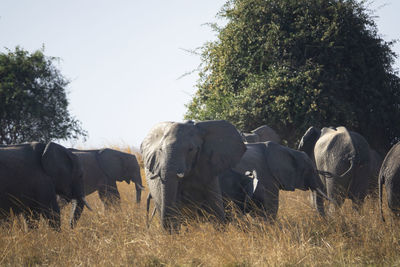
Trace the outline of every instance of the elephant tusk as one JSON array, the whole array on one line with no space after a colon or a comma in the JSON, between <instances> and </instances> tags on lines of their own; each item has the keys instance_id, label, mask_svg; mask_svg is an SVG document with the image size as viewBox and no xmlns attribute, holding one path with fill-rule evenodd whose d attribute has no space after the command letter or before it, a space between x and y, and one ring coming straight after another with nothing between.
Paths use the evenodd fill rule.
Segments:
<instances>
[{"instance_id":1,"label":"elephant tusk","mask_svg":"<svg viewBox=\"0 0 400 267\"><path fill-rule=\"evenodd\" d=\"M84 198L86 197L82 197L81 199L85 206L91 211L93 211L93 210L90 206L86 199Z\"/></svg>"},{"instance_id":2,"label":"elephant tusk","mask_svg":"<svg viewBox=\"0 0 400 267\"><path fill-rule=\"evenodd\" d=\"M71 204L72 202L72 211L74 211L76 209L77 205L77 200L76 199L72 199Z\"/></svg>"},{"instance_id":3,"label":"elephant tusk","mask_svg":"<svg viewBox=\"0 0 400 267\"><path fill-rule=\"evenodd\" d=\"M180 178L184 178L184 173L177 173L177 177Z\"/></svg>"},{"instance_id":4,"label":"elephant tusk","mask_svg":"<svg viewBox=\"0 0 400 267\"><path fill-rule=\"evenodd\" d=\"M145 187L141 185L136 183L137 187L141 190L145 190Z\"/></svg>"},{"instance_id":5,"label":"elephant tusk","mask_svg":"<svg viewBox=\"0 0 400 267\"><path fill-rule=\"evenodd\" d=\"M258 180L255 176L253 179L253 195L256 190L258 185Z\"/></svg>"}]
</instances>

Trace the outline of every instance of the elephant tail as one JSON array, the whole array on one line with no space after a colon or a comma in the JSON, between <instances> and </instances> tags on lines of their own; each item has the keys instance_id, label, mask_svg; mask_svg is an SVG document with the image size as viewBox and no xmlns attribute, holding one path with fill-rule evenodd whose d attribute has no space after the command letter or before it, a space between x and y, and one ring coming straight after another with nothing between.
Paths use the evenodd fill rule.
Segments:
<instances>
[{"instance_id":1,"label":"elephant tail","mask_svg":"<svg viewBox=\"0 0 400 267\"><path fill-rule=\"evenodd\" d=\"M326 178L333 178L340 179L345 177L353 170L354 166L354 157L350 157L349 159L350 163L350 167L342 174L341 175L335 174L331 172L322 170L317 170L318 174L322 175Z\"/></svg>"},{"instance_id":2,"label":"elephant tail","mask_svg":"<svg viewBox=\"0 0 400 267\"><path fill-rule=\"evenodd\" d=\"M384 176L385 175L381 174L379 176L379 183L378 181L379 189L379 205L381 217L382 221L385 222L385 219L383 214L382 201L382 189L383 191L382 187L384 183L385 179L384 180Z\"/></svg>"},{"instance_id":3,"label":"elephant tail","mask_svg":"<svg viewBox=\"0 0 400 267\"><path fill-rule=\"evenodd\" d=\"M346 176L348 174L353 170L355 158L357 156L352 156L354 157L350 157L349 159L350 163L350 167L342 174L338 176L341 178L342 178Z\"/></svg>"}]
</instances>

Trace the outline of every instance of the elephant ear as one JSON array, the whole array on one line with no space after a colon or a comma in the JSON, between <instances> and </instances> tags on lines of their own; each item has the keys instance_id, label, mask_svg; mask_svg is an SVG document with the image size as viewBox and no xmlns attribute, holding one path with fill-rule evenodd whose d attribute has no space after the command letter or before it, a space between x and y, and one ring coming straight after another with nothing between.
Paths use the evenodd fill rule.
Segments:
<instances>
[{"instance_id":1,"label":"elephant ear","mask_svg":"<svg viewBox=\"0 0 400 267\"><path fill-rule=\"evenodd\" d=\"M203 136L204 141L201 149L200 160L208 163L211 170L215 175L217 175L228 169L233 168L240 160L242 156L246 151L246 147L242 140L241 136L233 125L226 121L221 120L219 121L209 121L199 122L195 124L200 130Z\"/></svg>"},{"instance_id":2,"label":"elephant ear","mask_svg":"<svg viewBox=\"0 0 400 267\"><path fill-rule=\"evenodd\" d=\"M120 152L118 151L106 148L107 149L103 149L99 150L96 156L98 162L101 170L105 173L107 177L113 180L119 181L123 181L125 177L123 177L123 171L124 167L122 158L119 155Z\"/></svg>"},{"instance_id":3,"label":"elephant ear","mask_svg":"<svg viewBox=\"0 0 400 267\"><path fill-rule=\"evenodd\" d=\"M306 152L309 156L313 155L313 152L315 144L320 137L321 135L321 130L313 126L311 126L305 133L301 139L299 143L298 150Z\"/></svg>"},{"instance_id":4,"label":"elephant ear","mask_svg":"<svg viewBox=\"0 0 400 267\"><path fill-rule=\"evenodd\" d=\"M281 140L278 134L273 129L266 125L263 125L251 131L253 133L259 136L260 143L261 142L272 141L278 143L280 143Z\"/></svg>"},{"instance_id":5,"label":"elephant ear","mask_svg":"<svg viewBox=\"0 0 400 267\"><path fill-rule=\"evenodd\" d=\"M76 165L77 159L73 158L77 156L72 154L69 150L62 146L52 142L49 142L46 146L43 152L41 160L42 166L46 174L48 174L54 181L57 188L70 188L69 183L72 183L77 167ZM61 192L67 195L71 194L73 192Z\"/></svg>"},{"instance_id":6,"label":"elephant ear","mask_svg":"<svg viewBox=\"0 0 400 267\"><path fill-rule=\"evenodd\" d=\"M143 159L144 167L154 175L158 175L160 171L160 166L158 161L157 156L159 152L160 145L166 129L171 126L174 122L162 122L155 125L149 132L145 138L142 142L140 148Z\"/></svg>"},{"instance_id":7,"label":"elephant ear","mask_svg":"<svg viewBox=\"0 0 400 267\"><path fill-rule=\"evenodd\" d=\"M288 148L279 144L272 142L266 142L265 145L264 155L265 165L270 177L274 179L277 184L279 184L279 188L283 190L289 191L293 191L297 188L302 189L301 181L300 181L302 173L301 174L302 169L297 162L295 154L302 153ZM296 183L300 183L298 188Z\"/></svg>"}]
</instances>

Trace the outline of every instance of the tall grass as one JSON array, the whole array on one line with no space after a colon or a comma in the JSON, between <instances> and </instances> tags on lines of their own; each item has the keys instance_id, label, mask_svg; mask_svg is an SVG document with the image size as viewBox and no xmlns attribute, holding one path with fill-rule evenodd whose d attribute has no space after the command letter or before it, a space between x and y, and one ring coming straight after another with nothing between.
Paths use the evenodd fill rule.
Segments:
<instances>
[{"instance_id":1,"label":"tall grass","mask_svg":"<svg viewBox=\"0 0 400 267\"><path fill-rule=\"evenodd\" d=\"M391 219L385 206L386 223L381 222L376 201L368 198L360 213L353 211L349 202L326 219L320 218L310 205L307 192L298 191L292 192L281 192L278 217L275 223L266 223L246 216L227 225L222 229L209 223L193 221L183 227L179 233L170 235L161 229L158 219L154 218L148 230L145 221L145 196L139 206L135 204L134 185L123 183L118 184L122 199L121 210L105 212L96 192L87 198L93 208L92 212L85 210L76 228L72 230L68 226L69 206L62 211L62 231L58 233L51 230L43 220L36 229L27 231L23 222L17 218L0 226L0 265L23 266L43 265L62 266L87 265L102 266L127 265L136 266L260 266L293 265L321 266L332 265L385 265L389 266L400 265L400 223Z\"/></svg>"}]
</instances>

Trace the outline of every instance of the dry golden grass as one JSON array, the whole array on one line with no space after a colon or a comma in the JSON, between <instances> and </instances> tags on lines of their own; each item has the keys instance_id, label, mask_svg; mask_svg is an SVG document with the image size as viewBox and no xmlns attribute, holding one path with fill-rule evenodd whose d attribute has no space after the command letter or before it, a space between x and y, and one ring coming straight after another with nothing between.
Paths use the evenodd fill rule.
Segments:
<instances>
[{"instance_id":1,"label":"dry golden grass","mask_svg":"<svg viewBox=\"0 0 400 267\"><path fill-rule=\"evenodd\" d=\"M353 211L348 202L331 217L325 220L318 217L310 206L307 192L282 192L278 217L275 223L265 223L246 217L219 230L210 223L193 222L184 228L177 234L167 234L161 228L156 217L148 230L145 226L145 192L140 206L135 205L134 185L118 184L122 199L121 211L117 210L106 214L96 193L89 196L88 200L94 211L85 210L76 228L71 230L68 226L69 205L63 211L63 224L61 233L53 232L43 220L37 229L25 231L24 224L17 219L0 227L0 265L15 266L29 265L74 266L78 265L89 266L118 266L122 265L139 266L255 266L300 265L310 266L343 265L359 266L370 265L384 265L389 266L400 265L400 223L391 219L385 206L386 223L381 223L376 202L368 198L360 214Z\"/></svg>"}]
</instances>

